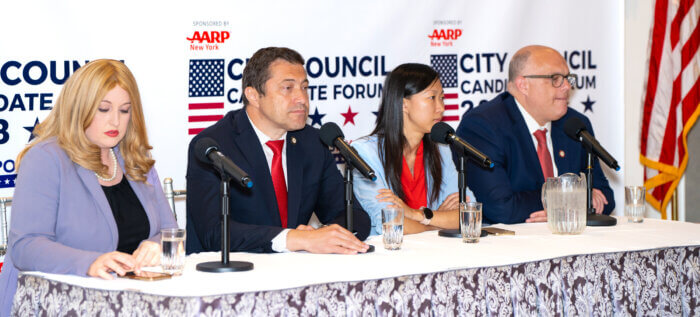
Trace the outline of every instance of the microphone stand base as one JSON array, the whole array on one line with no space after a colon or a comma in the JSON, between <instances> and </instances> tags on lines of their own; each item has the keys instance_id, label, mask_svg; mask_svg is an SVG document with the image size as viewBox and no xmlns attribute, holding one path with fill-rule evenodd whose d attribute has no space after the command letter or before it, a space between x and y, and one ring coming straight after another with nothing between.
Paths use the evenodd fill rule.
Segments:
<instances>
[{"instance_id":1,"label":"microphone stand base","mask_svg":"<svg viewBox=\"0 0 700 317\"><path fill-rule=\"evenodd\" d=\"M589 226L615 226L617 223L617 219L613 217L607 215L597 214L589 214L591 213L587 214L587 221L586 225Z\"/></svg>"},{"instance_id":2,"label":"microphone stand base","mask_svg":"<svg viewBox=\"0 0 700 317\"><path fill-rule=\"evenodd\" d=\"M225 264L220 261L214 261L212 262L206 262L197 264L196 268L198 271L205 272L216 273L235 272L248 271L253 269L254 265L250 262L240 261L231 261L227 264Z\"/></svg>"},{"instance_id":3,"label":"microphone stand base","mask_svg":"<svg viewBox=\"0 0 700 317\"><path fill-rule=\"evenodd\" d=\"M461 233L459 229L443 229L438 231L438 235L442 237L461 238Z\"/></svg>"},{"instance_id":4,"label":"microphone stand base","mask_svg":"<svg viewBox=\"0 0 700 317\"><path fill-rule=\"evenodd\" d=\"M375 251L375 247L373 245L369 245L369 246L368 250L364 253L359 253L357 254L362 254L373 253Z\"/></svg>"}]
</instances>

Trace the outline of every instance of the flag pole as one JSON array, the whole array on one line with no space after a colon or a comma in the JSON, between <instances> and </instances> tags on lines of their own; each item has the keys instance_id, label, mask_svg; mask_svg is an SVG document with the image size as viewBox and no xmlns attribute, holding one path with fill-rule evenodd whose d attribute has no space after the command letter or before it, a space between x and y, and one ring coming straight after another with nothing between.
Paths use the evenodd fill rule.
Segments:
<instances>
[{"instance_id":1,"label":"flag pole","mask_svg":"<svg viewBox=\"0 0 700 317\"><path fill-rule=\"evenodd\" d=\"M678 189L674 190L672 195L671 206L672 220L674 221L678 221L678 203L677 190Z\"/></svg>"}]
</instances>

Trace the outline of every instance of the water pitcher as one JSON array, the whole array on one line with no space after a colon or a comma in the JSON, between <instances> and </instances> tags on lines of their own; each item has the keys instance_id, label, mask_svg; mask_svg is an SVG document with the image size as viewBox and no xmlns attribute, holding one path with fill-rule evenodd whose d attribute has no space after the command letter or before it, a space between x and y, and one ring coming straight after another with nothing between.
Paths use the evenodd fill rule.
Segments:
<instances>
[{"instance_id":1,"label":"water pitcher","mask_svg":"<svg viewBox=\"0 0 700 317\"><path fill-rule=\"evenodd\" d=\"M549 230L556 234L579 234L584 231L586 224L586 206L587 202L586 185L586 177L582 172L580 176L572 173L567 173L557 177L552 177L547 179L542 188L542 199L543 205L547 213L547 219Z\"/></svg>"}]
</instances>

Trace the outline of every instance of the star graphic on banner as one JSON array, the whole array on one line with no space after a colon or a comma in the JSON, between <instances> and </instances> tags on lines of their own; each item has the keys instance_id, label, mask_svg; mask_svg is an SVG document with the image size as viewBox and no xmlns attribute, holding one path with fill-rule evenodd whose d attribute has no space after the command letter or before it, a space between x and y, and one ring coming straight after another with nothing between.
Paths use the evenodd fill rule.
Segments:
<instances>
[{"instance_id":1,"label":"star graphic on banner","mask_svg":"<svg viewBox=\"0 0 700 317\"><path fill-rule=\"evenodd\" d=\"M343 126L344 124L344 126L349 123L351 123L354 125L355 125L354 118L358 113L359 112L352 112L351 107L350 105L347 113L341 113L341 114L345 119Z\"/></svg>"},{"instance_id":2,"label":"star graphic on banner","mask_svg":"<svg viewBox=\"0 0 700 317\"><path fill-rule=\"evenodd\" d=\"M585 108L584 107L584 112L589 111L589 109L592 113L593 111L592 107L595 102L590 100L590 95L588 95L586 101L582 101L581 103L583 104Z\"/></svg>"},{"instance_id":3,"label":"star graphic on banner","mask_svg":"<svg viewBox=\"0 0 700 317\"><path fill-rule=\"evenodd\" d=\"M372 111L372 113L376 116L378 116L378 111Z\"/></svg>"},{"instance_id":4,"label":"star graphic on banner","mask_svg":"<svg viewBox=\"0 0 700 317\"><path fill-rule=\"evenodd\" d=\"M315 124L319 124L317 125L322 126L322 122L321 119L327 114L319 114L318 109L319 108L316 108L314 114L309 115L309 119L310 117L312 121L310 125L312 126Z\"/></svg>"},{"instance_id":5,"label":"star graphic on banner","mask_svg":"<svg viewBox=\"0 0 700 317\"><path fill-rule=\"evenodd\" d=\"M29 130L30 135L28 143L31 142L35 135L34 136L33 132L36 126L39 122L38 117L37 117L33 126L25 127L23 128L26 129L28 132Z\"/></svg>"}]
</instances>

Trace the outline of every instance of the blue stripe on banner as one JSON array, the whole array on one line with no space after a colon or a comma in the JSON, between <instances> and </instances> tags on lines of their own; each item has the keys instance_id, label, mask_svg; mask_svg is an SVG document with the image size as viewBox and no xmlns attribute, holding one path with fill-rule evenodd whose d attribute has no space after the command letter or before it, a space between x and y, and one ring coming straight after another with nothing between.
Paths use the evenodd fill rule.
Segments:
<instances>
[{"instance_id":1,"label":"blue stripe on banner","mask_svg":"<svg viewBox=\"0 0 700 317\"><path fill-rule=\"evenodd\" d=\"M16 181L17 174L10 174L6 175L0 175L0 188L10 188L15 187L15 179Z\"/></svg>"}]
</instances>

